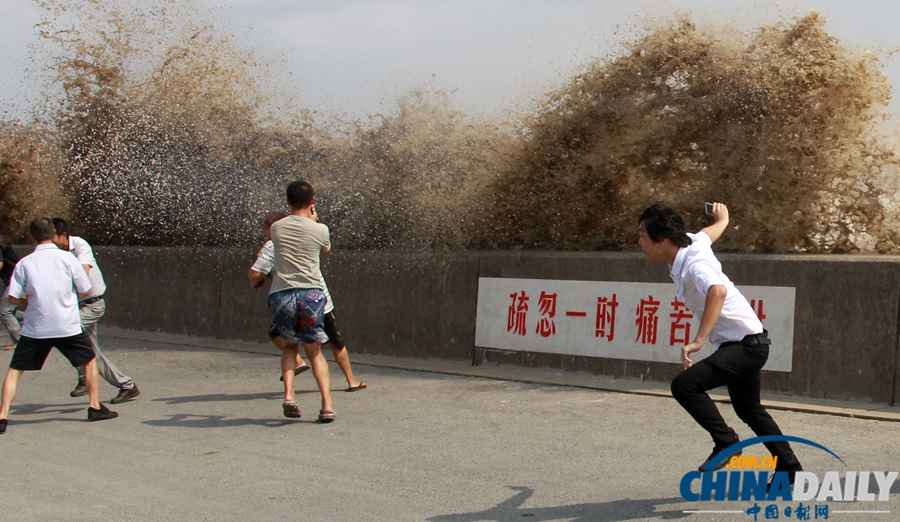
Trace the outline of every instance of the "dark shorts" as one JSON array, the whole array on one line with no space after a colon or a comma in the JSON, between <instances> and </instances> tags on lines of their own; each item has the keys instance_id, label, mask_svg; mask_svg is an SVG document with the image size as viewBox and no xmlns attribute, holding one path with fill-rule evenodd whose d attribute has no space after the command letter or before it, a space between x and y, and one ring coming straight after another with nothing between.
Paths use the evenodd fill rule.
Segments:
<instances>
[{"instance_id":1,"label":"dark shorts","mask_svg":"<svg viewBox=\"0 0 900 522\"><path fill-rule=\"evenodd\" d=\"M335 322L333 312L329 312L324 315L323 322L323 330L328 338L328 342L338 349L343 349L345 346L338 328ZM269 338L273 340L281 336L280 335L274 322L272 322L267 333Z\"/></svg>"},{"instance_id":2,"label":"dark shorts","mask_svg":"<svg viewBox=\"0 0 900 522\"><path fill-rule=\"evenodd\" d=\"M87 334L83 332L74 336L61 338L38 339L21 336L18 342L10 363L10 368L15 370L32 371L41 370L53 346L68 359L73 366L77 367L82 366L94 359L95 355L93 347Z\"/></svg>"},{"instance_id":3,"label":"dark shorts","mask_svg":"<svg viewBox=\"0 0 900 522\"><path fill-rule=\"evenodd\" d=\"M280 335L274 321L270 324L270 327L267 333L269 338L274 341L275 339L280 337Z\"/></svg>"},{"instance_id":4,"label":"dark shorts","mask_svg":"<svg viewBox=\"0 0 900 522\"><path fill-rule=\"evenodd\" d=\"M345 346L335 321L333 312L329 312L324 316L323 327L324 331L330 340L328 342L338 349L343 349Z\"/></svg>"},{"instance_id":5,"label":"dark shorts","mask_svg":"<svg viewBox=\"0 0 900 522\"><path fill-rule=\"evenodd\" d=\"M326 300L324 293L318 289L289 289L269 295L268 304L273 317L273 321L280 336L289 343L298 344L302 342L308 344L316 343L323 344L329 341L323 329L324 311Z\"/></svg>"}]
</instances>

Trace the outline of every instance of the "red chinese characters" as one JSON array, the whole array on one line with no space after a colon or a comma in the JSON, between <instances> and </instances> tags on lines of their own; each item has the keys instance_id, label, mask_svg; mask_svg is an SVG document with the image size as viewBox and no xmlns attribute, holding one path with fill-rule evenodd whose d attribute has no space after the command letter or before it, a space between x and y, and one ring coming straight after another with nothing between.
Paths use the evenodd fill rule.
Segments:
<instances>
[{"instance_id":1,"label":"red chinese characters","mask_svg":"<svg viewBox=\"0 0 900 522\"><path fill-rule=\"evenodd\" d=\"M691 324L687 320L692 319L693 315L684 303L676 299L671 302L674 312L669 315L672 320L670 328L669 346L675 346L679 344L683 345L689 343L691 338Z\"/></svg>"},{"instance_id":2,"label":"red chinese characters","mask_svg":"<svg viewBox=\"0 0 900 522\"><path fill-rule=\"evenodd\" d=\"M508 316L507 331L516 334L524 336L526 333L526 317L528 309L528 303L529 299L523 290L521 293L512 293L509 297L513 300L508 310Z\"/></svg>"},{"instance_id":3,"label":"red chinese characters","mask_svg":"<svg viewBox=\"0 0 900 522\"><path fill-rule=\"evenodd\" d=\"M554 319L556 312L557 293L548 294L542 290L539 300L539 311L541 317L537 327L536 332L543 337L548 337L556 334L556 325Z\"/></svg>"},{"instance_id":4,"label":"red chinese characters","mask_svg":"<svg viewBox=\"0 0 900 522\"><path fill-rule=\"evenodd\" d=\"M619 304L616 299L617 295L612 293L612 298L602 297L598 297L597 304L595 328L595 337L601 337L606 338L609 342L613 341L615 333L616 309Z\"/></svg>"},{"instance_id":5,"label":"red chinese characters","mask_svg":"<svg viewBox=\"0 0 900 522\"><path fill-rule=\"evenodd\" d=\"M760 300L751 300L750 303L751 307L754 311L759 319L761 321L765 320L766 316L764 313L763 306L764 302L761 298Z\"/></svg>"},{"instance_id":6,"label":"red chinese characters","mask_svg":"<svg viewBox=\"0 0 900 522\"><path fill-rule=\"evenodd\" d=\"M635 342L643 344L656 344L657 340L658 324L659 319L657 315L658 310L661 303L650 295L647 299L641 299L637 308L637 317L635 323L638 328L637 336Z\"/></svg>"}]
</instances>

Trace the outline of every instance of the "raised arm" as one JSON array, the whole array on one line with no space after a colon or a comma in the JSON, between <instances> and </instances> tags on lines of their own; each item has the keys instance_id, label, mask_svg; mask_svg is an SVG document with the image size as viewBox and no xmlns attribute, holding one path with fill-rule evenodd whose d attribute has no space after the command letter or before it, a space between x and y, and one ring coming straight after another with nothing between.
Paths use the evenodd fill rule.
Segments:
<instances>
[{"instance_id":1,"label":"raised arm","mask_svg":"<svg viewBox=\"0 0 900 522\"><path fill-rule=\"evenodd\" d=\"M702 229L701 232L703 232L710 237L711 241L714 243L719 239L726 229L729 222L729 214L726 205L719 203L713 203L712 213L715 220L714 223Z\"/></svg>"}]
</instances>

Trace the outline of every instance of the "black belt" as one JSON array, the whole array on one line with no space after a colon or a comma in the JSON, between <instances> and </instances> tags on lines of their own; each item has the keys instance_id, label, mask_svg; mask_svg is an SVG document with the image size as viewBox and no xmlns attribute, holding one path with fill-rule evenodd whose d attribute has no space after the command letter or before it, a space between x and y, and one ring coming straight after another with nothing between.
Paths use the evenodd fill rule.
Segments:
<instances>
[{"instance_id":1,"label":"black belt","mask_svg":"<svg viewBox=\"0 0 900 522\"><path fill-rule=\"evenodd\" d=\"M84 300L79 303L79 307L87 305L90 305L100 301L103 300L103 295L102 295L90 298Z\"/></svg>"},{"instance_id":2,"label":"black belt","mask_svg":"<svg viewBox=\"0 0 900 522\"><path fill-rule=\"evenodd\" d=\"M741 343L748 346L767 345L771 345L771 339L768 338L768 333L765 329L764 332L759 334L748 335L744 337L741 341Z\"/></svg>"}]
</instances>

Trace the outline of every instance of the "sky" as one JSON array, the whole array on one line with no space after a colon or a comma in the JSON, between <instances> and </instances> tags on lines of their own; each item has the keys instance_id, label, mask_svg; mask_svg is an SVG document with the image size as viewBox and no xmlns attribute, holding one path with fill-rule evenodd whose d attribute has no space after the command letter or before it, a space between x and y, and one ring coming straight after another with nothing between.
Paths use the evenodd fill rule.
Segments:
<instances>
[{"instance_id":1,"label":"sky","mask_svg":"<svg viewBox=\"0 0 900 522\"><path fill-rule=\"evenodd\" d=\"M750 2L741 0L481 0L198 0L224 21L225 28L265 57L281 60L287 74L277 81L305 107L321 112L355 118L395 112L397 97L423 84L450 92L456 108L474 114L496 115L527 110L542 99L543 94L560 87L594 60L623 53L623 44L637 35L647 19L671 19L674 12L691 12L696 19L729 22L747 32L761 25L815 10L827 16L827 30L855 49L883 51L900 48L900 32L895 29L900 16L900 2L869 0L846 1L824 0ZM0 114L20 118L39 95L28 46L38 43L35 26L42 14L32 0L0 0ZM900 85L900 63L887 57L885 70L894 85ZM895 99L889 110L896 113L900 105Z\"/></svg>"}]
</instances>

